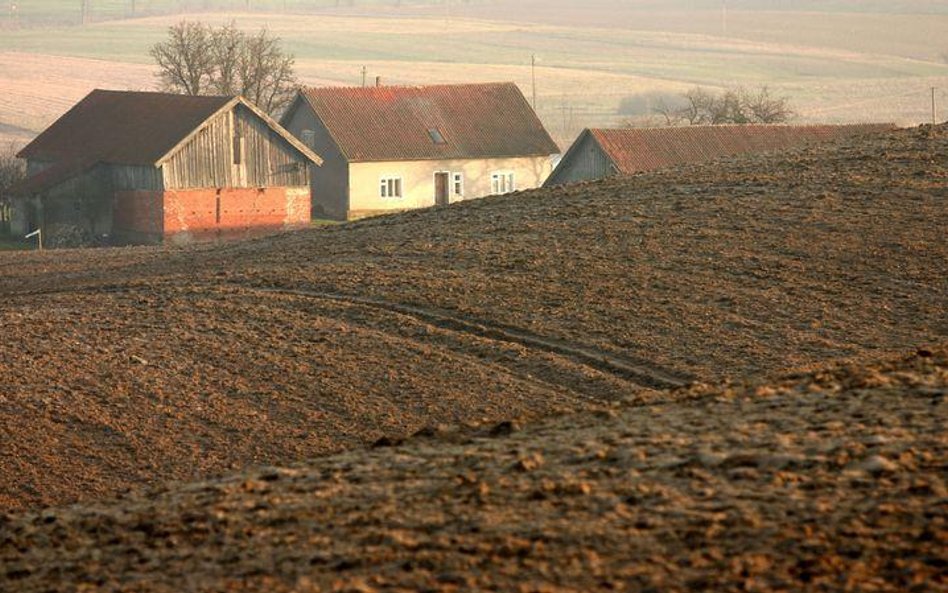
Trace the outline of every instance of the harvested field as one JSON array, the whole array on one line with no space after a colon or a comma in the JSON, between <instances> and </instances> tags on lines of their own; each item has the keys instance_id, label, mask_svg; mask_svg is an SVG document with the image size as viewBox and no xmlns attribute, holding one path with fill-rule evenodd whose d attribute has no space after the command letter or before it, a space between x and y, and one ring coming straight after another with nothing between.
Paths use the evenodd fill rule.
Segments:
<instances>
[{"instance_id":1,"label":"harvested field","mask_svg":"<svg viewBox=\"0 0 948 593\"><path fill-rule=\"evenodd\" d=\"M26 593L81 590L119 592L317 591L662 591L672 593L700 590L728 592L831 591L929 592L947 590L948 510L946 499L948 352L939 348L885 361L833 368L766 381L676 391L648 405L628 401L519 431L516 423L501 423L491 430L434 432L397 446L352 452L291 467L262 468L221 479L162 489L112 502L0 517L0 588Z\"/></svg>"},{"instance_id":2,"label":"harvested field","mask_svg":"<svg viewBox=\"0 0 948 593\"><path fill-rule=\"evenodd\" d=\"M147 65L127 64L101 60L36 54L21 52L0 51L0 86L4 91L0 96L0 139L7 137L22 144L32 140L35 135L58 118L94 88L107 88L119 90L153 90L155 81L153 68Z\"/></svg>"},{"instance_id":3,"label":"harvested field","mask_svg":"<svg viewBox=\"0 0 948 593\"><path fill-rule=\"evenodd\" d=\"M647 404L663 389L698 379L708 381L818 365L831 358L858 358L947 339L948 249L942 233L948 226L948 129L905 130L841 144L565 188L535 191L234 244L183 249L143 249L0 254L0 357L4 384L0 396L0 506L18 508L94 499L146 484L195 479L255 464L289 463L442 424L487 423L580 410L618 399Z\"/></svg>"}]
</instances>

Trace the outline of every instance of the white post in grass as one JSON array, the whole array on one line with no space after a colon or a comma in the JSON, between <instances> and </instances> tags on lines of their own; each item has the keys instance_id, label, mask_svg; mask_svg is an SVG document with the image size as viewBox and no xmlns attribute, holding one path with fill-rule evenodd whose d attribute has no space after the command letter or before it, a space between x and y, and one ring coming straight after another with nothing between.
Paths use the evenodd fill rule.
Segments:
<instances>
[{"instance_id":1,"label":"white post in grass","mask_svg":"<svg viewBox=\"0 0 948 593\"><path fill-rule=\"evenodd\" d=\"M38 250L41 251L43 250L42 231L41 229L38 229L24 236L26 240L35 236L37 237Z\"/></svg>"}]
</instances>

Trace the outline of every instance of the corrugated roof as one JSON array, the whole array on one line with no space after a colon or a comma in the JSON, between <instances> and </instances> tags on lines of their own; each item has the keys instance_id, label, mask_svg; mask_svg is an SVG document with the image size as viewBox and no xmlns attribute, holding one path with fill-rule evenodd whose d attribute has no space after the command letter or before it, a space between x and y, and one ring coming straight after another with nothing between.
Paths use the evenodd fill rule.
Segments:
<instances>
[{"instance_id":1,"label":"corrugated roof","mask_svg":"<svg viewBox=\"0 0 948 593\"><path fill-rule=\"evenodd\" d=\"M94 90L55 122L19 153L19 157L47 161L85 163L103 162L132 165L152 165L196 128L231 101L233 97L190 96L161 93Z\"/></svg>"},{"instance_id":2,"label":"corrugated roof","mask_svg":"<svg viewBox=\"0 0 948 593\"><path fill-rule=\"evenodd\" d=\"M643 129L592 129L588 130L613 162L621 175L675 166L681 164L700 162L737 154L766 152L791 148L813 142L825 141L894 129L894 124L857 124L853 125L751 125L695 126Z\"/></svg>"},{"instance_id":3,"label":"corrugated roof","mask_svg":"<svg viewBox=\"0 0 948 593\"><path fill-rule=\"evenodd\" d=\"M423 160L465 158L489 158L548 155L558 153L559 149L549 135L517 86L511 82L455 85L309 88L302 94L327 128L349 161ZM445 142L435 142L439 134Z\"/></svg>"}]
</instances>

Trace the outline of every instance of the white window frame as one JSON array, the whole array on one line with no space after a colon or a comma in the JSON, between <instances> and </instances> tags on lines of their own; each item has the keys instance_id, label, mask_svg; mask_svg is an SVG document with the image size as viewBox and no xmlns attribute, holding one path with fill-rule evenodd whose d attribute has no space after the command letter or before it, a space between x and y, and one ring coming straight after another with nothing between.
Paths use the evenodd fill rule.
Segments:
<instances>
[{"instance_id":1,"label":"white window frame","mask_svg":"<svg viewBox=\"0 0 948 593\"><path fill-rule=\"evenodd\" d=\"M384 175L379 178L379 197L385 199L404 199L404 185L402 176L396 175Z\"/></svg>"},{"instance_id":2,"label":"white window frame","mask_svg":"<svg viewBox=\"0 0 948 593\"><path fill-rule=\"evenodd\" d=\"M491 193L494 195L502 195L516 191L516 183L515 172L508 170L499 170L491 173Z\"/></svg>"},{"instance_id":3,"label":"white window frame","mask_svg":"<svg viewBox=\"0 0 948 593\"><path fill-rule=\"evenodd\" d=\"M452 172L450 182L451 183L450 192L454 197L463 198L464 194L464 177L463 172Z\"/></svg>"}]
</instances>

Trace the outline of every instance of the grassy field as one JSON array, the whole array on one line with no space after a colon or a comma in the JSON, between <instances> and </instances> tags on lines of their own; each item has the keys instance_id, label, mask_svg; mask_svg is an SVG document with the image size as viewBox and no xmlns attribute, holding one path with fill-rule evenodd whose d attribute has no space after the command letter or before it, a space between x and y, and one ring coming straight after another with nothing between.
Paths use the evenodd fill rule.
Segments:
<instances>
[{"instance_id":1,"label":"grassy field","mask_svg":"<svg viewBox=\"0 0 948 593\"><path fill-rule=\"evenodd\" d=\"M530 55L537 55L537 111L559 143L566 145L583 127L616 125L625 118L617 112L623 98L650 92L678 93L693 86L768 85L790 97L802 122L890 121L910 125L930 118L930 87L938 87L938 98L948 104L948 65L941 58L937 31L948 30L948 14L905 14L730 11L726 37L718 11L708 10L684 14L671 3L657 10L636 2L627 10L577 10L567 6L543 12L535 2L514 3L476 2L460 5L392 7L390 2L335 10L317 6L302 14L289 14L301 8L288 1L287 12L196 13L189 16L213 23L233 22L249 31L265 26L274 31L297 58L297 68L304 84L360 84L363 65L372 79L379 74L387 84L503 80L516 81L529 97L531 90ZM22 130L37 132L92 88L149 89L156 83L147 51L180 16L169 15L97 22L84 26L7 29L0 38L0 82L6 91L0 101L0 142L24 139ZM3 124L21 129L15 139L4 132ZM138 2L138 9L156 8L156 3Z\"/></svg>"}]
</instances>

